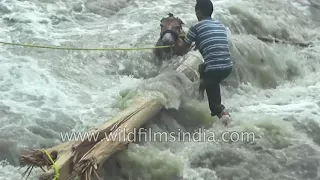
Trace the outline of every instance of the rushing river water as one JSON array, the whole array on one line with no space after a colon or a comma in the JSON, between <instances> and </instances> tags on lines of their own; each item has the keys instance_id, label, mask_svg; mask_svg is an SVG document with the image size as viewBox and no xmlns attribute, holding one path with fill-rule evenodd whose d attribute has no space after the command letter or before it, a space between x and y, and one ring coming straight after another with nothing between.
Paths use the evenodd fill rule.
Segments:
<instances>
[{"instance_id":1,"label":"rushing river water","mask_svg":"<svg viewBox=\"0 0 320 180\"><path fill-rule=\"evenodd\" d=\"M233 73L222 87L223 103L230 109L234 121L231 126L227 127L212 123L208 110L207 102L200 102L191 98L184 102L179 112L163 113L153 122L148 125L154 130L171 131L209 123L212 130L218 134L228 131L251 132L255 134L253 143L241 141L231 143L221 142L152 142L139 145L130 145L129 149L116 156L117 166L111 160L105 164L102 173L114 180L175 180L179 179L188 180L320 180L320 51L320 7L315 0L265 0L261 1L249 0L215 0L214 5L214 16L228 27L233 60L235 65ZM157 72L152 60L151 50L137 51L75 51L40 49L0 45L0 180L17 180L21 178L18 155L21 148L30 148L51 147L61 141L60 132L83 131L100 125L120 111L119 94L123 90L135 88L147 78L156 76ZM138 47L153 46L159 35L159 21L170 12L181 18L186 23L186 29L196 22L194 11L194 1L180 0L149 1L145 0L67 0L63 1L29 0L0 0L1 25L0 30L0 41L89 48L116 47ZM168 100L172 105L184 91L184 87L175 87L162 82L178 75L169 73L153 80L153 89L168 94ZM256 39L256 36L270 36L297 42L311 42L315 45L307 49L294 46L266 43ZM31 173L31 179L37 179L37 173Z\"/></svg>"}]
</instances>

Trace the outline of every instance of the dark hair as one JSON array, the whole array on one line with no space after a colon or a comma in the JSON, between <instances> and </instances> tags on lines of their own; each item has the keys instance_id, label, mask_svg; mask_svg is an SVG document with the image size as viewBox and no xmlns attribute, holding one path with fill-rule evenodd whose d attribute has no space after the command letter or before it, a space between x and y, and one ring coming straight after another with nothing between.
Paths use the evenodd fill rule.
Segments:
<instances>
[{"instance_id":1,"label":"dark hair","mask_svg":"<svg viewBox=\"0 0 320 180\"><path fill-rule=\"evenodd\" d=\"M212 0L197 0L196 7L195 5L195 10L197 10L201 12L203 16L207 16L211 17L211 16L213 12L213 5L211 1Z\"/></svg>"}]
</instances>

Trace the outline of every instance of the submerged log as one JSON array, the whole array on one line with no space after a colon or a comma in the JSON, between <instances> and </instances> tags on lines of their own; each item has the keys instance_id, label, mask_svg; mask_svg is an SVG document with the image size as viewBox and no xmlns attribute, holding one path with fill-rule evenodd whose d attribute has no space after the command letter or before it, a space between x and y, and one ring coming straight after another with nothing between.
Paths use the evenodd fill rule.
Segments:
<instances>
[{"instance_id":1,"label":"submerged log","mask_svg":"<svg viewBox=\"0 0 320 180\"><path fill-rule=\"evenodd\" d=\"M257 36L257 40L258 39L264 42L274 43L283 44L289 44L302 47L307 47L312 46L312 43L308 43L296 42L291 42L282 40L275 38L267 37Z\"/></svg>"},{"instance_id":2,"label":"submerged log","mask_svg":"<svg viewBox=\"0 0 320 180\"><path fill-rule=\"evenodd\" d=\"M125 148L128 143L130 143L129 135L137 130L150 119L162 110L165 106L155 97L150 96L144 97L141 95L137 95L133 100L131 106L122 111L116 116L110 120L109 120L102 126L88 131L89 135L93 134L97 137L94 141L87 139L83 141L73 142L66 142L46 150L52 157L59 172L59 179L64 180L73 178L77 176L81 177L81 179L91 179L93 175L98 177L97 171L107 159L115 153ZM202 57L198 51L192 51L187 54L183 63L177 68L177 72L183 73L192 81L198 80L199 76L197 70L199 64L203 62ZM41 152L36 150L22 152L20 156L21 165L26 165L42 167L46 166L49 167L52 165L45 155ZM53 168L48 168L50 169L40 176L41 180L53 179L55 173Z\"/></svg>"}]
</instances>

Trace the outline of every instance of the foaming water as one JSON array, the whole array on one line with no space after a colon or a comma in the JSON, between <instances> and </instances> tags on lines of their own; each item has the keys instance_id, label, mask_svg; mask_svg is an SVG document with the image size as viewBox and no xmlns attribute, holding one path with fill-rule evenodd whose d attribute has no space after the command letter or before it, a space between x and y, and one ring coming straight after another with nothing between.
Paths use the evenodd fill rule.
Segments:
<instances>
[{"instance_id":1,"label":"foaming water","mask_svg":"<svg viewBox=\"0 0 320 180\"><path fill-rule=\"evenodd\" d=\"M307 1L261 1L239 0L235 1L222 0L213 2L215 6L215 17L228 26L231 42L231 50L235 66L231 76L227 80L222 88L223 102L231 111L234 122L230 127L222 127L210 117L206 101L200 102L190 97L190 82L172 71L143 82L141 78L155 77L157 69L153 64L151 51L105 52L65 51L4 46L0 47L0 146L0 179L20 179L22 173L18 169L18 151L22 148L36 148L52 146L60 141L59 132L80 131L100 125L121 109L114 105L123 90L137 87L154 91L158 91L168 108L175 108L181 103L180 111L164 112L147 125L155 131L170 132L179 129L192 129L202 126L218 134L227 131L246 131L255 132L255 143L239 142L235 143L209 142L154 142L130 145L128 149L106 163L104 171L108 177L115 180L126 179L182 179L189 180L236 179L240 180L257 179L318 179L320 136L316 133L320 131L319 120L320 91L319 76L319 27L318 10ZM169 12L175 14L189 26L196 22L193 3L185 0L169 1L146 1L142 0L124 1L58 1L52 3L44 1L22 1L9 0L0 2L1 28L0 37L2 41L91 48L112 47L132 47L153 46L159 34L159 20ZM299 48L294 46L264 43L254 37L255 35L264 36L270 35L282 39L300 42L313 42L314 46L310 48ZM172 61L180 62L181 58L177 58ZM32 178L36 180L36 174L31 174Z\"/></svg>"}]
</instances>

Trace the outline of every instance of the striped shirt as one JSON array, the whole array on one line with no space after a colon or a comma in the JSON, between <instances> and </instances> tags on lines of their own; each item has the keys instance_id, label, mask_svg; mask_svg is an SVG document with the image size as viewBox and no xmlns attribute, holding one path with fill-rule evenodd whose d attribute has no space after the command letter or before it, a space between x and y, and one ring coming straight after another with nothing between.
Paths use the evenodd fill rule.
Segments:
<instances>
[{"instance_id":1,"label":"striped shirt","mask_svg":"<svg viewBox=\"0 0 320 180\"><path fill-rule=\"evenodd\" d=\"M209 17L202 20L198 23L192 26L189 30L184 40L187 44L191 45L194 41L197 48L202 55L204 59L205 72L220 69L230 68L234 65L231 60L231 56L229 50L229 46L225 26L218 21L214 20L210 17Z\"/></svg>"}]
</instances>

